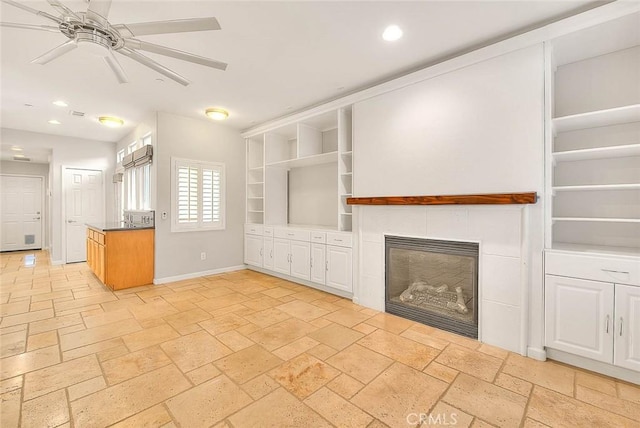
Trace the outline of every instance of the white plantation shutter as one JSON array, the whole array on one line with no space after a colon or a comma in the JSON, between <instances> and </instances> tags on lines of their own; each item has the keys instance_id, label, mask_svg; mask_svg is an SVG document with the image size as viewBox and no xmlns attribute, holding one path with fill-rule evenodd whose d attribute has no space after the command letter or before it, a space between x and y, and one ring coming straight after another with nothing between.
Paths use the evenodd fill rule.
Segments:
<instances>
[{"instance_id":1,"label":"white plantation shutter","mask_svg":"<svg viewBox=\"0 0 640 428\"><path fill-rule=\"evenodd\" d=\"M175 194L172 198L172 208L173 214L172 231L224 229L224 164L202 162L178 159L173 159L172 177Z\"/></svg>"}]
</instances>

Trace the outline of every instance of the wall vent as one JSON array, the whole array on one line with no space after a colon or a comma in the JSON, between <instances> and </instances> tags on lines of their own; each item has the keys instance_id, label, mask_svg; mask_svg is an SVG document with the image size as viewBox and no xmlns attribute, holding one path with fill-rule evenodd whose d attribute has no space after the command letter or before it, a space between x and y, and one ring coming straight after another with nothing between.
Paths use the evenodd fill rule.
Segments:
<instances>
[{"instance_id":1,"label":"wall vent","mask_svg":"<svg viewBox=\"0 0 640 428\"><path fill-rule=\"evenodd\" d=\"M32 160L29 158L24 157L20 157L14 156L13 159L15 161L23 161L28 162Z\"/></svg>"},{"instance_id":2,"label":"wall vent","mask_svg":"<svg viewBox=\"0 0 640 428\"><path fill-rule=\"evenodd\" d=\"M85 113L84 112L74 111L76 110L71 110L70 109L69 114L73 116L84 117Z\"/></svg>"}]
</instances>

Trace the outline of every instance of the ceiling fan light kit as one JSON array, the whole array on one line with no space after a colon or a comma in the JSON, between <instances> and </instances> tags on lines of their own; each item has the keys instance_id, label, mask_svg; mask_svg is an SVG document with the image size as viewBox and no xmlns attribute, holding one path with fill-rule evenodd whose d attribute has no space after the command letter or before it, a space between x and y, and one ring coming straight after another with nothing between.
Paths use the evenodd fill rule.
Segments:
<instances>
[{"instance_id":1,"label":"ceiling fan light kit","mask_svg":"<svg viewBox=\"0 0 640 428\"><path fill-rule=\"evenodd\" d=\"M216 120L222 120L226 119L229 115L228 111L224 109L220 108L210 108L206 109L205 114L210 118Z\"/></svg>"},{"instance_id":2,"label":"ceiling fan light kit","mask_svg":"<svg viewBox=\"0 0 640 428\"><path fill-rule=\"evenodd\" d=\"M128 82L126 74L113 53L117 52L130 58L185 86L189 85L189 80L137 51L145 51L225 71L227 63L225 63L178 50L146 42L135 38L139 36L201 31L220 30L221 28L216 18L212 17L113 25L107 19L112 0L90 0L87 12L74 12L58 0L47 0L60 16L56 16L30 7L13 0L1 0L5 3L54 22L57 26L0 22L0 26L61 33L66 36L69 40L33 60L32 63L43 65L77 48L98 57L102 57L120 83Z\"/></svg>"},{"instance_id":3,"label":"ceiling fan light kit","mask_svg":"<svg viewBox=\"0 0 640 428\"><path fill-rule=\"evenodd\" d=\"M106 126L109 127L113 127L113 128L122 126L125 122L123 120L115 117L107 116L101 116L97 119L101 124Z\"/></svg>"}]
</instances>

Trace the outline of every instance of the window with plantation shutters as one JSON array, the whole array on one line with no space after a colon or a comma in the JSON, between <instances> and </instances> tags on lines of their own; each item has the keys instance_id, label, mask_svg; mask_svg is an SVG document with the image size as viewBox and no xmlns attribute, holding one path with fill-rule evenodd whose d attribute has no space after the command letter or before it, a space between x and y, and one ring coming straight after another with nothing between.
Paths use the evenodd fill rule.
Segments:
<instances>
[{"instance_id":1,"label":"window with plantation shutters","mask_svg":"<svg viewBox=\"0 0 640 428\"><path fill-rule=\"evenodd\" d=\"M186 231L201 230L224 229L224 164L172 158L172 231Z\"/></svg>"}]
</instances>

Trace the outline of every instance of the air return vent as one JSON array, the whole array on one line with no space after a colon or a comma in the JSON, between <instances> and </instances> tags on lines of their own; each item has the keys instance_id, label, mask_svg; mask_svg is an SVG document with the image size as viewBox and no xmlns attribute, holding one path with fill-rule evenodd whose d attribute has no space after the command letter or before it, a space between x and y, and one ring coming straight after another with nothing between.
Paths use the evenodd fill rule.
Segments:
<instances>
[{"instance_id":1,"label":"air return vent","mask_svg":"<svg viewBox=\"0 0 640 428\"><path fill-rule=\"evenodd\" d=\"M23 161L27 162L31 161L31 159L26 157L22 157L14 156L13 159L15 161Z\"/></svg>"},{"instance_id":2,"label":"air return vent","mask_svg":"<svg viewBox=\"0 0 640 428\"><path fill-rule=\"evenodd\" d=\"M85 113L84 112L74 111L76 110L71 110L70 109L69 114L73 116L84 117Z\"/></svg>"}]
</instances>

